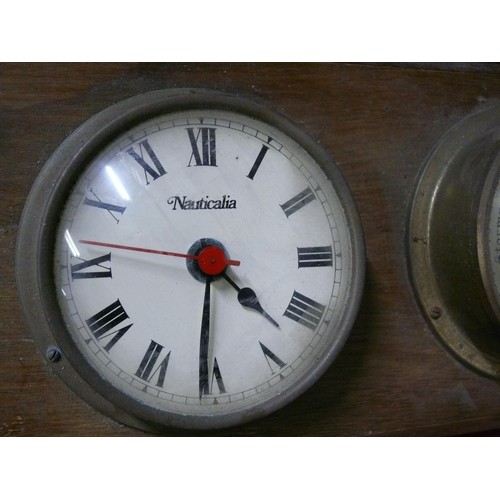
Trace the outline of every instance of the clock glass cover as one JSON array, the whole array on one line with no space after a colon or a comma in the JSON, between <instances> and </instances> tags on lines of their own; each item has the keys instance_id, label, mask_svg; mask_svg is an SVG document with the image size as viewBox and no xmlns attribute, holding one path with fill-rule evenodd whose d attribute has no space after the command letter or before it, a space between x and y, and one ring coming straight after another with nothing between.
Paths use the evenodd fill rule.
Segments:
<instances>
[{"instance_id":1,"label":"clock glass cover","mask_svg":"<svg viewBox=\"0 0 500 500\"><path fill-rule=\"evenodd\" d=\"M360 299L364 265L360 223L347 187L332 162L326 159L286 121L274 121L240 109L224 98L205 107L198 94L196 105L164 107L129 121L81 165L61 207L55 227L52 265L55 295L64 326L64 352L82 377L104 398L123 411L156 424L200 428L219 427L241 423L276 410L304 391L322 374L340 350L353 323ZM147 102L164 102L164 95L156 92Z\"/></svg>"},{"instance_id":2,"label":"clock glass cover","mask_svg":"<svg viewBox=\"0 0 500 500\"><path fill-rule=\"evenodd\" d=\"M478 241L480 246L479 251L479 262L486 291L490 301L490 305L500 321L500 155L499 155L486 181L481 205L485 207L484 211L480 211L480 219Z\"/></svg>"}]
</instances>

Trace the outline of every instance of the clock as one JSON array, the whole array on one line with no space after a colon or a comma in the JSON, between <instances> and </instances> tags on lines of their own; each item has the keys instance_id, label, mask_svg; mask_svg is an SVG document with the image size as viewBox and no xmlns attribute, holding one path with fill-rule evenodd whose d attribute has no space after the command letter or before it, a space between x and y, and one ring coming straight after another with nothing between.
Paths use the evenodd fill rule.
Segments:
<instances>
[{"instance_id":1,"label":"clock","mask_svg":"<svg viewBox=\"0 0 500 500\"><path fill-rule=\"evenodd\" d=\"M209 429L241 424L272 413L302 394L326 371L345 343L358 311L364 280L364 245L360 220L347 184L330 156L302 130L264 104L208 90L180 89L143 94L118 103L93 116L65 140L47 161L29 194L21 221L17 250L17 281L27 322L40 350L44 353L53 369L80 397L105 414L134 427L156 431L165 427Z\"/></svg>"}]
</instances>

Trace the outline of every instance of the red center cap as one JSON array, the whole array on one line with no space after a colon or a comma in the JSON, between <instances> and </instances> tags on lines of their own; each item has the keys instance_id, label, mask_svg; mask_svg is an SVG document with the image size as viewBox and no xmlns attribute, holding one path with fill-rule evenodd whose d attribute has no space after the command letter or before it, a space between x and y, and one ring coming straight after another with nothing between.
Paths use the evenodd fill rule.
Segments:
<instances>
[{"instance_id":1,"label":"red center cap","mask_svg":"<svg viewBox=\"0 0 500 500\"><path fill-rule=\"evenodd\" d=\"M198 264L201 270L206 274L211 276L215 276L221 274L226 269L227 265L227 260L223 250L216 246L211 245L203 248L198 257Z\"/></svg>"}]
</instances>

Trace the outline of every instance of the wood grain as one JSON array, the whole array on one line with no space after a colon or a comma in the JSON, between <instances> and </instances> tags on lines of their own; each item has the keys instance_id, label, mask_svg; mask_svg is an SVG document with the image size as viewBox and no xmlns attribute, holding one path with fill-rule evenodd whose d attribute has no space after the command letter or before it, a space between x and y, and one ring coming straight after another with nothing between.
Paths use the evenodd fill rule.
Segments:
<instances>
[{"instance_id":1,"label":"wood grain","mask_svg":"<svg viewBox=\"0 0 500 500\"><path fill-rule=\"evenodd\" d=\"M306 129L332 154L350 185L362 216L367 248L367 281L360 314L348 342L335 363L314 387L289 406L268 417L243 426L202 435L238 436L427 435L451 435L500 429L500 384L469 371L446 352L423 320L413 296L408 277L405 250L405 229L409 204L418 174L431 148L448 128L482 104L500 98L500 73L498 65L465 65L271 64L1 64L0 75L0 435L47 436L137 436L145 434L117 423L89 408L52 373L30 338L18 301L14 273L14 254L16 233L25 198L43 163L64 138L90 116L115 102L138 93L169 87L206 87L262 100ZM167 435L196 435L200 434L171 430Z\"/></svg>"}]
</instances>

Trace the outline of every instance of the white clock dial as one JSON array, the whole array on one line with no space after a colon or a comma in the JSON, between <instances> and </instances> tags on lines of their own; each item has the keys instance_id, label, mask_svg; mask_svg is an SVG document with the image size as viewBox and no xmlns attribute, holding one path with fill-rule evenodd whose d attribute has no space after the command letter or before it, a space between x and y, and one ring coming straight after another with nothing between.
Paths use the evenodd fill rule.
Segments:
<instances>
[{"instance_id":1,"label":"white clock dial","mask_svg":"<svg viewBox=\"0 0 500 500\"><path fill-rule=\"evenodd\" d=\"M491 212L489 232L490 236L489 240L490 248L491 267L493 271L494 280L496 292L496 296L500 298L500 181L496 188L493 200Z\"/></svg>"},{"instance_id":2,"label":"white clock dial","mask_svg":"<svg viewBox=\"0 0 500 500\"><path fill-rule=\"evenodd\" d=\"M292 124L260 107L215 94L191 91L185 94L162 92L141 96L111 107L83 126L53 155L37 193L44 197L51 171L57 171L56 190L47 204L57 220L51 246L43 244L39 263L49 258L56 290L53 296L43 291L42 306L57 325L44 329L62 347L63 361L73 371L68 383L75 388L80 377L92 388L84 396L109 411L103 399L129 416L154 424L201 428L230 426L268 414L294 399L316 381L338 354L351 328L359 304L364 274L364 253L359 218L347 187L332 161ZM26 271L30 276L44 274L45 265L36 263ZM24 240L32 238L29 227Z\"/></svg>"},{"instance_id":3,"label":"white clock dial","mask_svg":"<svg viewBox=\"0 0 500 500\"><path fill-rule=\"evenodd\" d=\"M486 243L479 249L480 255L480 265L486 290L492 307L496 314L500 316L500 168L497 161L496 167L491 169L491 172L486 182L484 197L487 200L485 204L485 224L479 224L479 233L484 232L484 234L479 234L479 241Z\"/></svg>"}]
</instances>

